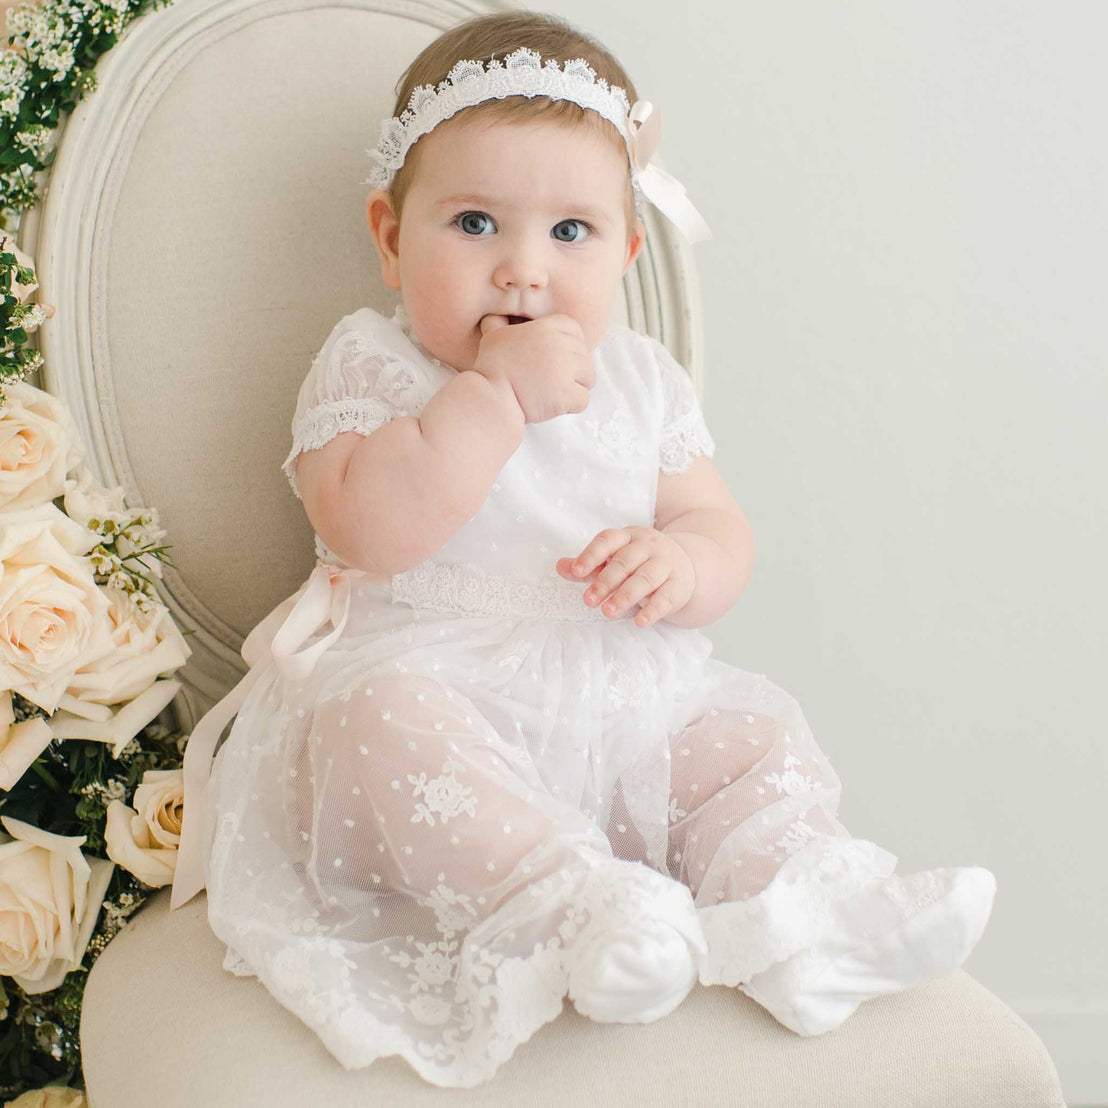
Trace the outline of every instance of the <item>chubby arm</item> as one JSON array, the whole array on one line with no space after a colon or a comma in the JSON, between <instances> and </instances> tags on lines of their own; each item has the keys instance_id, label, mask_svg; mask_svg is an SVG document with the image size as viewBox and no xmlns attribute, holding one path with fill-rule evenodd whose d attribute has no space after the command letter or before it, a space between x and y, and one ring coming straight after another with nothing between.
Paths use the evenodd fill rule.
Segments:
<instances>
[{"instance_id":1,"label":"chubby arm","mask_svg":"<svg viewBox=\"0 0 1108 1108\"><path fill-rule=\"evenodd\" d=\"M685 471L674 475L659 472L654 527L678 543L688 554L695 568L696 582L693 595L681 609L666 616L668 622L684 627L701 627L717 620L733 606L750 579L755 558L754 540L750 525L712 461L699 455Z\"/></svg>"},{"instance_id":2,"label":"chubby arm","mask_svg":"<svg viewBox=\"0 0 1108 1108\"><path fill-rule=\"evenodd\" d=\"M525 418L510 386L493 383L477 372L467 371L459 373L433 396L419 415L393 419L367 436L351 431L340 433L320 449L302 452L297 461L297 479L302 501L313 528L327 546L350 565L381 577L402 573L427 559L478 512L499 472L523 439Z\"/></svg>"}]
</instances>

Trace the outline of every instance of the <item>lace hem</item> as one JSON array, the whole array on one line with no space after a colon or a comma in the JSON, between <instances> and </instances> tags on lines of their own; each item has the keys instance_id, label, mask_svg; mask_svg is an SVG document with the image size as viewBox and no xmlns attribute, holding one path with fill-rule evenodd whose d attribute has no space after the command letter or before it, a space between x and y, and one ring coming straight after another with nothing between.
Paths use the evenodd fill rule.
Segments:
<instances>
[{"instance_id":1,"label":"lace hem","mask_svg":"<svg viewBox=\"0 0 1108 1108\"><path fill-rule=\"evenodd\" d=\"M341 432L356 431L366 436L397 416L397 409L380 398L368 397L327 402L312 407L293 427L293 446L282 467L298 500L300 495L295 476L295 460L302 451L322 448Z\"/></svg>"},{"instance_id":2,"label":"lace hem","mask_svg":"<svg viewBox=\"0 0 1108 1108\"><path fill-rule=\"evenodd\" d=\"M666 429L661 442L659 456L659 467L666 475L675 475L687 469L696 455L701 455L711 458L715 451L715 445L700 414L696 412L677 425Z\"/></svg>"},{"instance_id":3,"label":"lace hem","mask_svg":"<svg viewBox=\"0 0 1108 1108\"><path fill-rule=\"evenodd\" d=\"M250 965L240 954L228 945L222 965L224 970L236 976L256 976L254 970Z\"/></svg>"},{"instance_id":4,"label":"lace hem","mask_svg":"<svg viewBox=\"0 0 1108 1108\"><path fill-rule=\"evenodd\" d=\"M605 616L600 610L587 607L583 601L584 585L559 579L535 581L510 575L487 572L470 563L459 565L426 561L412 569L391 578L393 601L408 603L413 607L456 613L577 622L611 622L635 617L636 609L629 610L616 617Z\"/></svg>"},{"instance_id":5,"label":"lace hem","mask_svg":"<svg viewBox=\"0 0 1108 1108\"><path fill-rule=\"evenodd\" d=\"M897 858L867 840L823 836L792 854L763 892L746 899L698 908L709 952L700 969L700 982L706 986L720 984L735 986L804 949L815 948L834 925L835 909L877 878L893 872Z\"/></svg>"},{"instance_id":6,"label":"lace hem","mask_svg":"<svg viewBox=\"0 0 1108 1108\"><path fill-rule=\"evenodd\" d=\"M441 883L434 893L414 898L420 906L434 910L440 942L421 941L414 933L400 942L356 944L335 938L329 925L310 916L275 944L273 928L254 921L232 924L217 913L213 921L218 934L234 933L236 945L256 960L260 980L275 998L312 1027L344 1068L359 1069L384 1056L401 1055L426 1082L443 1087L472 1087L488 1080L538 1029L561 1015L572 969L584 952L612 929L649 916L667 921L684 936L699 959L707 948L689 890L647 866L582 849L577 861L525 887L484 921L472 921L458 902L466 900ZM380 947L389 965L405 971L368 990L358 959L369 959L371 948Z\"/></svg>"}]
</instances>

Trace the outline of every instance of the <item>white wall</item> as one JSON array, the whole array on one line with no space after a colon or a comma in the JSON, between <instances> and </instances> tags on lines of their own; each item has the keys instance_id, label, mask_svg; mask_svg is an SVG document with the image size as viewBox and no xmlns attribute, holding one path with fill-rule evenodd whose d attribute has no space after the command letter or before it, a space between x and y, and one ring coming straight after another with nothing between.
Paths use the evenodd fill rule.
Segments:
<instances>
[{"instance_id":1,"label":"white wall","mask_svg":"<svg viewBox=\"0 0 1108 1108\"><path fill-rule=\"evenodd\" d=\"M752 523L760 552L751 585L732 611L708 629L720 658L766 675L795 694L844 782L842 817L848 828L899 855L898 871L982 863L999 879L992 922L965 968L1036 1028L1058 1064L1069 1103L1108 1102L1108 954L1105 949L1108 618L1106 494L1108 403L1104 326L1108 315L1107 5L1098 0L889 3L849 0L792 3L553 0L542 6L596 35L624 61L641 95L662 107L664 163L686 186L717 237L697 246L708 346L706 405L720 470Z\"/></svg>"}]
</instances>

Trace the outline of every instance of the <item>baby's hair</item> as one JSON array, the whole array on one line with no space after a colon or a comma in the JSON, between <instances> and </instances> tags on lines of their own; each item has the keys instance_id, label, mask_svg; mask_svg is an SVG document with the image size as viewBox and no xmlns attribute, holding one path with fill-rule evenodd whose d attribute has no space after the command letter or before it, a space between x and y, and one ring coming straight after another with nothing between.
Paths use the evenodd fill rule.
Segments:
<instances>
[{"instance_id":1,"label":"baby's hair","mask_svg":"<svg viewBox=\"0 0 1108 1108\"><path fill-rule=\"evenodd\" d=\"M560 64L576 58L585 58L599 79L623 88L632 105L638 97L625 70L605 47L556 16L532 12L495 13L471 19L449 29L423 49L399 79L393 116L399 116L406 108L416 87L440 84L459 60L486 61L502 57L523 46L538 53L544 63L551 58ZM515 96L499 100L489 100L461 110L449 119L449 123L479 115L490 122L543 120L567 126L588 126L615 146L626 160L626 144L614 126L598 114L569 101ZM422 143L416 141L393 179L389 193L396 219L400 219L404 199L418 167ZM636 217L635 199L628 169L625 201L628 231L633 228Z\"/></svg>"}]
</instances>

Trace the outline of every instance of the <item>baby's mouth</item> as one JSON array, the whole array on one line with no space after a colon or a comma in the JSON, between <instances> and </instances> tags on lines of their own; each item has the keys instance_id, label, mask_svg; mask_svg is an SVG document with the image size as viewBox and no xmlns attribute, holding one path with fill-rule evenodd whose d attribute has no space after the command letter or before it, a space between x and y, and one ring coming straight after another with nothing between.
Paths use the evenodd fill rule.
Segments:
<instances>
[{"instance_id":1,"label":"baby's mouth","mask_svg":"<svg viewBox=\"0 0 1108 1108\"><path fill-rule=\"evenodd\" d=\"M482 318L482 322L485 318L491 319L496 318L504 321L509 325L516 325L533 321L532 317L527 315L519 314L495 313L492 313ZM479 321L477 329L480 331L484 323Z\"/></svg>"}]
</instances>

